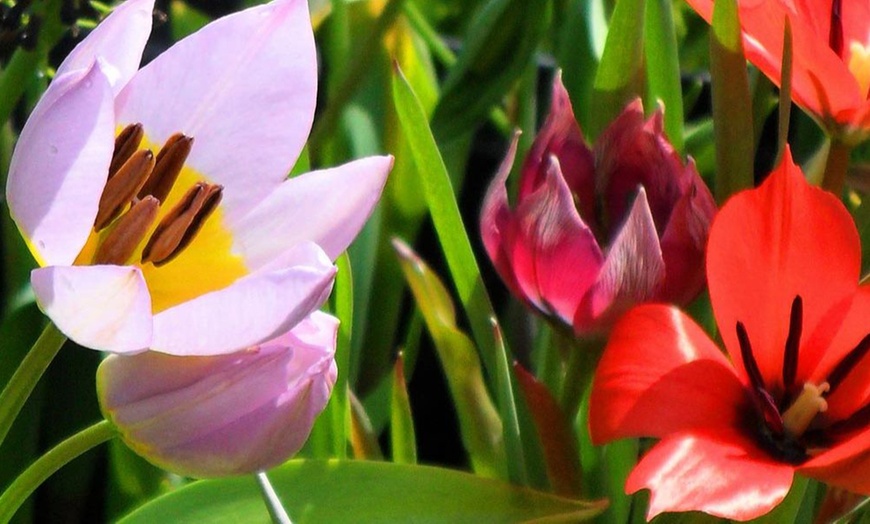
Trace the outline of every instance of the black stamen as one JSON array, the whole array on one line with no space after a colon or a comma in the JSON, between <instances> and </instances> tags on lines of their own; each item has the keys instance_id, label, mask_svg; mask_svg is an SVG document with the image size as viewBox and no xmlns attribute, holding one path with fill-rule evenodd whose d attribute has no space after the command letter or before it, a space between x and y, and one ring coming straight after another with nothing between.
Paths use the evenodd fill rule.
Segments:
<instances>
[{"instance_id":1,"label":"black stamen","mask_svg":"<svg viewBox=\"0 0 870 524\"><path fill-rule=\"evenodd\" d=\"M828 376L827 382L830 386L829 395L833 392L836 387L841 384L849 373L863 358L870 350L870 334L868 334L839 362Z\"/></svg>"},{"instance_id":2,"label":"black stamen","mask_svg":"<svg viewBox=\"0 0 870 524\"><path fill-rule=\"evenodd\" d=\"M786 394L790 392L795 382L798 364L798 357L800 341L802 330L802 299L798 294L793 301L791 308L789 330L785 346L783 368L783 381Z\"/></svg>"},{"instance_id":3,"label":"black stamen","mask_svg":"<svg viewBox=\"0 0 870 524\"><path fill-rule=\"evenodd\" d=\"M839 57L843 58L844 42L843 27L841 13L841 0L832 0L831 16L829 38L829 46Z\"/></svg>"},{"instance_id":4,"label":"black stamen","mask_svg":"<svg viewBox=\"0 0 870 524\"><path fill-rule=\"evenodd\" d=\"M738 321L736 325L737 336L740 347L742 360L746 371L749 376L751 383L754 389L759 389L764 390L764 382L753 354L746 329L742 323Z\"/></svg>"}]
</instances>

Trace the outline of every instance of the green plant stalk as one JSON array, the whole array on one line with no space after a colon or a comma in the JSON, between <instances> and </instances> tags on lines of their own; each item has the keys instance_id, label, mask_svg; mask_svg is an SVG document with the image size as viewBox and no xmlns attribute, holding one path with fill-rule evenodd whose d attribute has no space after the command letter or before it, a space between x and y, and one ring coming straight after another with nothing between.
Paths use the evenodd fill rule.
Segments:
<instances>
[{"instance_id":1,"label":"green plant stalk","mask_svg":"<svg viewBox=\"0 0 870 524\"><path fill-rule=\"evenodd\" d=\"M833 193L838 197L842 195L845 184L845 179L848 167L851 150L851 146L835 138L832 138L830 144L822 182L822 188Z\"/></svg>"},{"instance_id":2,"label":"green plant stalk","mask_svg":"<svg viewBox=\"0 0 870 524\"><path fill-rule=\"evenodd\" d=\"M15 419L41 377L67 339L57 328L53 323L49 323L20 364L0 395L0 444L4 440Z\"/></svg>"},{"instance_id":3,"label":"green plant stalk","mask_svg":"<svg viewBox=\"0 0 870 524\"><path fill-rule=\"evenodd\" d=\"M597 362L603 350L604 341L597 339L577 339L570 333L562 332L558 329L554 329L554 342L560 345L561 353L566 356L566 366L560 393L560 403L566 418L573 423L577 416L585 392L590 386Z\"/></svg>"},{"instance_id":4,"label":"green plant stalk","mask_svg":"<svg viewBox=\"0 0 870 524\"><path fill-rule=\"evenodd\" d=\"M114 427L110 422L103 420L68 438L57 445L37 460L22 473L0 496L0 524L7 524L26 499L48 478L62 467L87 451L115 437L117 433Z\"/></svg>"},{"instance_id":5,"label":"green plant stalk","mask_svg":"<svg viewBox=\"0 0 870 524\"><path fill-rule=\"evenodd\" d=\"M268 477L265 472L261 472L255 475L260 492L273 524L293 524L287 512L283 506Z\"/></svg>"}]
</instances>

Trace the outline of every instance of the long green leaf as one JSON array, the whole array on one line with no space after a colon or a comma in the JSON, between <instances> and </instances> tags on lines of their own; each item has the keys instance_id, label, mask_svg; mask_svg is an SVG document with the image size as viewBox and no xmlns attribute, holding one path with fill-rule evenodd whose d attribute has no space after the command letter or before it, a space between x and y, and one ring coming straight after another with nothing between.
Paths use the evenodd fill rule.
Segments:
<instances>
[{"instance_id":1,"label":"long green leaf","mask_svg":"<svg viewBox=\"0 0 870 524\"><path fill-rule=\"evenodd\" d=\"M443 367L459 421L460 433L475 472L485 476L505 478L507 470L504 442L502 437L503 423L487 391L478 355L472 342L455 324L455 310L449 294L439 279L410 248L399 240L395 240L394 245L399 257L403 272L422 314Z\"/></svg>"},{"instance_id":2,"label":"long green leaf","mask_svg":"<svg viewBox=\"0 0 870 524\"><path fill-rule=\"evenodd\" d=\"M295 524L413 522L419 524L475 524L517 522L544 519L548 522L578 522L592 517L601 511L603 503L571 500L452 470L422 466L360 461L321 461L295 460L269 473L270 479ZM157 522L235 524L242 522L268 522L269 518L252 477L197 482L159 498L122 519L119 524L149 524Z\"/></svg>"},{"instance_id":3,"label":"long green leaf","mask_svg":"<svg viewBox=\"0 0 870 524\"><path fill-rule=\"evenodd\" d=\"M684 142L683 135L683 125L684 115L678 49L672 11L673 7L671 0L647 0L645 13L644 42L648 99L647 106L655 103L660 100L664 105L664 127L671 144L679 151L683 151Z\"/></svg>"},{"instance_id":4,"label":"long green leaf","mask_svg":"<svg viewBox=\"0 0 870 524\"><path fill-rule=\"evenodd\" d=\"M401 464L413 464L417 463L416 440L409 397L406 385L404 370L404 360L401 353L395 362L391 399L391 420L390 425L391 449L393 462Z\"/></svg>"}]
</instances>

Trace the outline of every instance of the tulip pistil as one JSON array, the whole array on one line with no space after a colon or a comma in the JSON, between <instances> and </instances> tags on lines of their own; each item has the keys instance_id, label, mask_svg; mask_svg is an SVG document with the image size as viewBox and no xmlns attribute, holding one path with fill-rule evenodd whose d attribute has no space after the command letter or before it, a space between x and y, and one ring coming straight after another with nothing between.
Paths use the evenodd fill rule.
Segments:
<instances>
[{"instance_id":1,"label":"tulip pistil","mask_svg":"<svg viewBox=\"0 0 870 524\"><path fill-rule=\"evenodd\" d=\"M782 415L783 424L787 435L792 438L799 438L804 434L817 415L826 411L828 406L827 402L823 397L830 389L829 383L824 382L817 386L810 383L805 383L802 391L791 405Z\"/></svg>"},{"instance_id":2,"label":"tulip pistil","mask_svg":"<svg viewBox=\"0 0 870 524\"><path fill-rule=\"evenodd\" d=\"M855 78L857 82L862 95L867 99L870 89L870 49L859 42L854 41L850 43L850 54L848 64L848 68Z\"/></svg>"}]
</instances>

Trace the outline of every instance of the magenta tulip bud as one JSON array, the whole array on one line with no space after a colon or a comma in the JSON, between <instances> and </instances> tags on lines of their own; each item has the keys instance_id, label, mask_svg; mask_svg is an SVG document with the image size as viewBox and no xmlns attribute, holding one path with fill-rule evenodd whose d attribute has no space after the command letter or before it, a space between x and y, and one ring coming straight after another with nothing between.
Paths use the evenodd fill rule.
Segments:
<instances>
[{"instance_id":1,"label":"magenta tulip bud","mask_svg":"<svg viewBox=\"0 0 870 524\"><path fill-rule=\"evenodd\" d=\"M481 232L486 250L503 280L515 295L545 315L571 327L579 334L605 333L621 313L638 303L656 300L684 304L696 297L704 285L704 252L709 227L717 206L691 160L684 164L663 133L661 108L646 122L640 100L633 101L603 133L591 150L586 144L560 77L554 83L551 110L523 165L515 209L509 208L505 184L516 154L516 137L487 193L481 216Z\"/></svg>"},{"instance_id":2,"label":"magenta tulip bud","mask_svg":"<svg viewBox=\"0 0 870 524\"><path fill-rule=\"evenodd\" d=\"M136 452L161 468L191 477L217 477L252 473L269 469L284 462L303 446L318 415L327 404L337 373L334 356L338 320L329 315L315 311L288 333L256 347L228 355L183 357L150 352L133 355L111 355L100 365L97 376L100 405L104 414L117 428L124 442Z\"/></svg>"}]
</instances>

